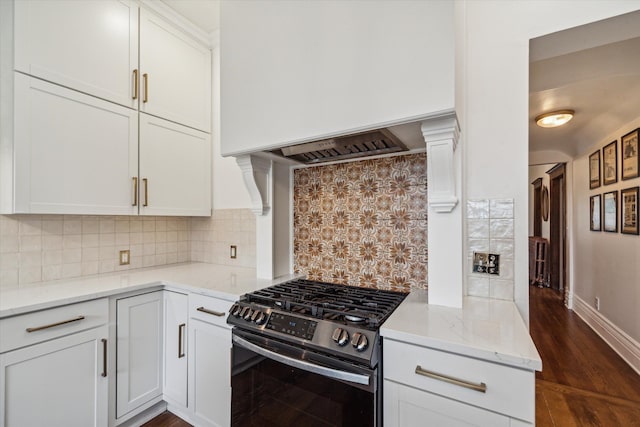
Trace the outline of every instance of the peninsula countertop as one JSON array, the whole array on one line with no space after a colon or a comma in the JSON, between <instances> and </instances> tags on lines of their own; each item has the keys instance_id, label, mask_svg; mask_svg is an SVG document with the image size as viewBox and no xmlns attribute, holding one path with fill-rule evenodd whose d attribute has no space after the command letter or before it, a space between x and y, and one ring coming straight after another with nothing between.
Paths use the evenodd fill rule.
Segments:
<instances>
[{"instance_id":1,"label":"peninsula countertop","mask_svg":"<svg viewBox=\"0 0 640 427\"><path fill-rule=\"evenodd\" d=\"M413 291L382 326L381 333L384 338L408 343L524 369L541 371L542 361L514 302L474 297L465 297L462 308L453 308L427 304L427 295L425 291Z\"/></svg>"}]
</instances>

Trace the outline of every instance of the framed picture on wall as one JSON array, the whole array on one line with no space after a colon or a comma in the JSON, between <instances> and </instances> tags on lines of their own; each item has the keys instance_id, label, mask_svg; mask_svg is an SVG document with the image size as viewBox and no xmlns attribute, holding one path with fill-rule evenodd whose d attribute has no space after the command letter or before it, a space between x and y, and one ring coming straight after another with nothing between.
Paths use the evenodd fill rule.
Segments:
<instances>
[{"instance_id":1,"label":"framed picture on wall","mask_svg":"<svg viewBox=\"0 0 640 427\"><path fill-rule=\"evenodd\" d=\"M639 148L638 137L640 132L640 128L628 133L621 138L622 164L622 171L621 176L623 180L631 179L639 176L640 164L640 158L638 150Z\"/></svg>"},{"instance_id":2,"label":"framed picture on wall","mask_svg":"<svg viewBox=\"0 0 640 427\"><path fill-rule=\"evenodd\" d=\"M590 231L601 231L601 195L598 194L590 197Z\"/></svg>"},{"instance_id":3,"label":"framed picture on wall","mask_svg":"<svg viewBox=\"0 0 640 427\"><path fill-rule=\"evenodd\" d=\"M604 193L603 198L603 206L604 228L603 226L605 232L618 232L617 213L617 191L610 192Z\"/></svg>"},{"instance_id":4,"label":"framed picture on wall","mask_svg":"<svg viewBox=\"0 0 640 427\"><path fill-rule=\"evenodd\" d=\"M608 185L617 182L617 140L608 144L602 149L603 177L602 181L604 185Z\"/></svg>"},{"instance_id":5,"label":"framed picture on wall","mask_svg":"<svg viewBox=\"0 0 640 427\"><path fill-rule=\"evenodd\" d=\"M590 189L598 188L601 184L600 177L600 149L589 156L589 181Z\"/></svg>"},{"instance_id":6,"label":"framed picture on wall","mask_svg":"<svg viewBox=\"0 0 640 427\"><path fill-rule=\"evenodd\" d=\"M621 232L625 234L633 234L638 235L639 233L638 221L639 211L639 205L638 200L640 187L636 186L631 188L621 190Z\"/></svg>"}]
</instances>

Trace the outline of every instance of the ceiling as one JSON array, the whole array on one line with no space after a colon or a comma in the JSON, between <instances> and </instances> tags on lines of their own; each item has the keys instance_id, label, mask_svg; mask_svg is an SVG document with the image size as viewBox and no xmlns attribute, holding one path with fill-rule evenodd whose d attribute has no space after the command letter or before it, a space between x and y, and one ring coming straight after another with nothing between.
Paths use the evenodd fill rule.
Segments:
<instances>
[{"instance_id":1,"label":"ceiling","mask_svg":"<svg viewBox=\"0 0 640 427\"><path fill-rule=\"evenodd\" d=\"M529 152L558 151L572 158L584 154L589 148L608 136L612 131L637 118L640 113L640 23L640 11L632 13L540 37L532 40L530 44L529 123ZM220 0L161 0L167 5L209 34L220 29ZM575 109L575 118L560 128L540 128L535 123L535 116L557 109ZM408 146L423 145L420 133L406 126L391 128Z\"/></svg>"},{"instance_id":2,"label":"ceiling","mask_svg":"<svg viewBox=\"0 0 640 427\"><path fill-rule=\"evenodd\" d=\"M529 151L559 151L573 158L582 155L594 145L600 142L612 132L640 116L640 24L640 11L552 34L531 41L529 88ZM535 123L535 116L558 109L575 109L575 117L567 124L557 128L540 128Z\"/></svg>"}]
</instances>

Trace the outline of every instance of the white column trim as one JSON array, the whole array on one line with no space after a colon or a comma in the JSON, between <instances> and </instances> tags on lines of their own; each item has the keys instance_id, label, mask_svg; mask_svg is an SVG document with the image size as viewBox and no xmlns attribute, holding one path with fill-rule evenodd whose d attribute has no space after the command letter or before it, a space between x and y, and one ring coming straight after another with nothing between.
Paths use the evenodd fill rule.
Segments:
<instances>
[{"instance_id":1,"label":"white column trim","mask_svg":"<svg viewBox=\"0 0 640 427\"><path fill-rule=\"evenodd\" d=\"M438 213L450 213L458 203L455 178L456 174L453 155L457 147L459 136L459 128L457 118L454 115L422 122L421 130L427 147L428 201L429 207Z\"/></svg>"},{"instance_id":2,"label":"white column trim","mask_svg":"<svg viewBox=\"0 0 640 427\"><path fill-rule=\"evenodd\" d=\"M242 172L244 182L250 196L252 205L251 209L253 213L259 216L265 215L269 210L271 206L271 174L272 164L271 160L264 159L253 155L244 155L236 157L236 161Z\"/></svg>"}]
</instances>

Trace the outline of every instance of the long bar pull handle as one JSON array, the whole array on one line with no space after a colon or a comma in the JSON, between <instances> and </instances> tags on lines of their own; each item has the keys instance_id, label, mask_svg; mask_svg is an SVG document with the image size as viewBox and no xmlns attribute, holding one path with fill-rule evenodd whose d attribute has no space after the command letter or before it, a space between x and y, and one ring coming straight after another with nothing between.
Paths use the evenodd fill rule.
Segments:
<instances>
[{"instance_id":1,"label":"long bar pull handle","mask_svg":"<svg viewBox=\"0 0 640 427\"><path fill-rule=\"evenodd\" d=\"M26 332L30 333L38 331L55 327L74 322L79 321L85 319L85 317L81 315L75 318L62 321L42 326L26 328Z\"/></svg>"},{"instance_id":2,"label":"long bar pull handle","mask_svg":"<svg viewBox=\"0 0 640 427\"><path fill-rule=\"evenodd\" d=\"M482 382L478 384L470 382L453 377L437 373L429 370L425 370L419 365L417 365L415 371L416 374L441 381L467 388L479 392L486 393L487 388L486 384Z\"/></svg>"},{"instance_id":3,"label":"long bar pull handle","mask_svg":"<svg viewBox=\"0 0 640 427\"><path fill-rule=\"evenodd\" d=\"M184 349L183 341L184 337L184 329L186 325L187 324L183 323L178 326L178 358L181 358L185 356Z\"/></svg>"},{"instance_id":4,"label":"long bar pull handle","mask_svg":"<svg viewBox=\"0 0 640 427\"><path fill-rule=\"evenodd\" d=\"M201 312L219 317L221 317L225 315L225 313L207 309L203 307L198 307L196 310Z\"/></svg>"},{"instance_id":5,"label":"long bar pull handle","mask_svg":"<svg viewBox=\"0 0 640 427\"><path fill-rule=\"evenodd\" d=\"M147 103L148 101L148 74L144 72L143 76L144 94L143 99L143 103Z\"/></svg>"},{"instance_id":6,"label":"long bar pull handle","mask_svg":"<svg viewBox=\"0 0 640 427\"><path fill-rule=\"evenodd\" d=\"M137 206L138 204L138 179L137 177L133 177L133 192L134 196L133 197L133 201L132 206Z\"/></svg>"},{"instance_id":7,"label":"long bar pull handle","mask_svg":"<svg viewBox=\"0 0 640 427\"><path fill-rule=\"evenodd\" d=\"M132 99L134 99L134 100L138 98L138 94L139 90L138 85L139 85L138 80L138 71L139 70L135 69L133 71L134 89Z\"/></svg>"},{"instance_id":8,"label":"long bar pull handle","mask_svg":"<svg viewBox=\"0 0 640 427\"><path fill-rule=\"evenodd\" d=\"M107 339L102 338L104 339L101 339L103 346L103 371L101 375L102 377L106 377L107 375Z\"/></svg>"},{"instance_id":9,"label":"long bar pull handle","mask_svg":"<svg viewBox=\"0 0 640 427\"><path fill-rule=\"evenodd\" d=\"M143 205L144 207L148 206L148 180L147 178L143 178L142 181L143 181L144 191L144 201Z\"/></svg>"}]
</instances>

